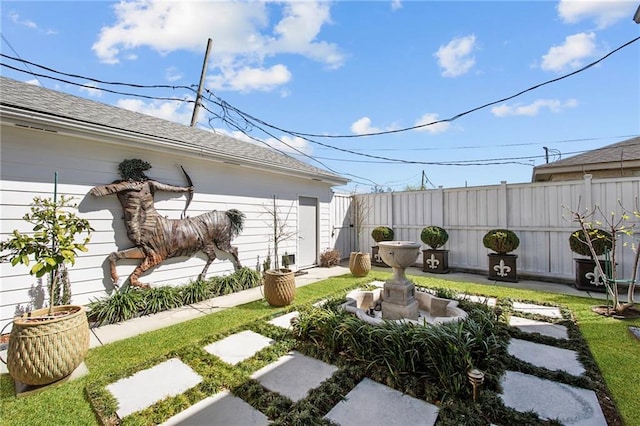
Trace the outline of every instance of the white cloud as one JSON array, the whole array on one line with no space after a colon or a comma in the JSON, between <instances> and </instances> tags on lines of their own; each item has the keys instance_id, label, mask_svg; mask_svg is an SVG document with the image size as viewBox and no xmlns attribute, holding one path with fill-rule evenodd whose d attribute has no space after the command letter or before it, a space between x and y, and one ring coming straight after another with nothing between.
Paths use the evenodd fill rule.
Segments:
<instances>
[{"instance_id":1,"label":"white cloud","mask_svg":"<svg viewBox=\"0 0 640 426\"><path fill-rule=\"evenodd\" d=\"M596 37L595 33L592 32L588 33L580 33L572 35L566 37L564 43L560 45L551 47L547 54L543 55L542 60L541 68L546 71L561 72L567 70L574 70L579 68L584 65L584 60L595 55L596 51L596 45L595 41Z\"/></svg>"},{"instance_id":2,"label":"white cloud","mask_svg":"<svg viewBox=\"0 0 640 426\"><path fill-rule=\"evenodd\" d=\"M30 79L32 80L26 80L25 83L36 86L41 86L41 84L39 80L35 79Z\"/></svg>"},{"instance_id":3,"label":"white cloud","mask_svg":"<svg viewBox=\"0 0 640 426\"><path fill-rule=\"evenodd\" d=\"M570 99L563 102L559 100L551 99L539 99L528 105L515 104L511 105L507 104L503 104L492 108L491 111L496 117L517 116L537 116L542 109L547 109L552 112L557 113L561 112L566 109L576 107L579 102L575 99Z\"/></svg>"},{"instance_id":4,"label":"white cloud","mask_svg":"<svg viewBox=\"0 0 640 426\"><path fill-rule=\"evenodd\" d=\"M88 96L97 98L102 96L103 92L96 87L98 86L94 83L87 83L82 86L80 86L79 91L82 92L86 93Z\"/></svg>"},{"instance_id":5,"label":"white cloud","mask_svg":"<svg viewBox=\"0 0 640 426\"><path fill-rule=\"evenodd\" d=\"M220 87L261 90L265 90L245 81L236 82L232 80L247 78L247 71L261 71L261 75L271 74L264 79L269 89L275 84L283 84L290 80L284 77L284 66L276 63L267 69L264 65L264 60L284 53L300 55L321 63L330 68L336 68L342 65L345 58L336 45L318 39L322 27L330 22L330 3L325 1L257 2L168 2L157 0L133 0L120 2L113 6L116 17L114 24L103 27L92 48L94 52L102 62L114 64L140 47L148 47L164 54L181 49L201 53L208 38L212 39L215 52L211 60L210 71L218 74L215 80ZM273 16L282 17L278 22L269 22ZM257 82L261 78L249 77Z\"/></svg>"},{"instance_id":6,"label":"white cloud","mask_svg":"<svg viewBox=\"0 0 640 426\"><path fill-rule=\"evenodd\" d=\"M429 125L416 129L416 131L423 132L428 132L432 134L442 133L447 131L451 126L449 122L440 123ZM414 126L421 126L439 121L439 115L436 113L426 113L415 122Z\"/></svg>"},{"instance_id":7,"label":"white cloud","mask_svg":"<svg viewBox=\"0 0 640 426\"><path fill-rule=\"evenodd\" d=\"M121 99L117 101L117 106L129 110L182 124L189 125L191 120L193 104L175 101L154 101L147 103L138 99Z\"/></svg>"},{"instance_id":8,"label":"white cloud","mask_svg":"<svg viewBox=\"0 0 640 426\"><path fill-rule=\"evenodd\" d=\"M403 5L402 4L402 0L392 0L391 3L391 9L395 11L396 10L401 9Z\"/></svg>"},{"instance_id":9,"label":"white cloud","mask_svg":"<svg viewBox=\"0 0 640 426\"><path fill-rule=\"evenodd\" d=\"M165 77L167 81L172 82L177 81L183 78L183 73L175 67L170 67L165 70Z\"/></svg>"},{"instance_id":10,"label":"white cloud","mask_svg":"<svg viewBox=\"0 0 640 426\"><path fill-rule=\"evenodd\" d=\"M351 131L355 134L360 135L373 133L377 133L381 131L379 128L371 126L371 119L368 117L363 117L351 124Z\"/></svg>"},{"instance_id":11,"label":"white cloud","mask_svg":"<svg viewBox=\"0 0 640 426\"><path fill-rule=\"evenodd\" d=\"M291 72L283 65L279 64L267 69L246 67L239 69L225 69L222 74L213 75L207 79L213 89L217 89L234 90L244 92L248 92L254 90L268 91L287 83L291 78Z\"/></svg>"},{"instance_id":12,"label":"white cloud","mask_svg":"<svg viewBox=\"0 0 640 426\"><path fill-rule=\"evenodd\" d=\"M561 19L567 23L576 23L584 19L591 19L595 22L599 29L605 28L623 19L631 20L637 7L637 3L632 1L622 1L602 0L598 1L570 0L560 0L557 6L558 13Z\"/></svg>"},{"instance_id":13,"label":"white cloud","mask_svg":"<svg viewBox=\"0 0 640 426\"><path fill-rule=\"evenodd\" d=\"M28 28L37 29L38 27L36 23L30 20L21 18L20 15L14 12L9 12L9 16L12 22L16 24L28 27Z\"/></svg>"},{"instance_id":14,"label":"white cloud","mask_svg":"<svg viewBox=\"0 0 640 426\"><path fill-rule=\"evenodd\" d=\"M434 55L438 59L438 64L442 69L442 75L445 77L456 77L467 73L475 64L475 59L472 55L475 47L476 38L474 34L466 37L455 38L446 45L441 46Z\"/></svg>"}]
</instances>

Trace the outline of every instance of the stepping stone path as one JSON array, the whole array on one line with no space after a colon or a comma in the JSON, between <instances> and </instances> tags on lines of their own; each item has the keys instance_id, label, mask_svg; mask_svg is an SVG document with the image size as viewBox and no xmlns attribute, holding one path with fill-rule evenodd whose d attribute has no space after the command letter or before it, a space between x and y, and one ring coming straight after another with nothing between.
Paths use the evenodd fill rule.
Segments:
<instances>
[{"instance_id":1,"label":"stepping stone path","mask_svg":"<svg viewBox=\"0 0 640 426\"><path fill-rule=\"evenodd\" d=\"M204 348L207 352L217 356L227 363L234 365L247 359L253 356L260 350L272 344L273 340L252 331L247 330L235 334L209 345Z\"/></svg>"},{"instance_id":2,"label":"stepping stone path","mask_svg":"<svg viewBox=\"0 0 640 426\"><path fill-rule=\"evenodd\" d=\"M505 405L521 412L533 411L543 418L548 419L558 419L563 425L596 426L603 426L607 424L603 413L599 405L595 392L539 378L535 376L513 371L507 371L500 382L503 389L502 399Z\"/></svg>"},{"instance_id":3,"label":"stepping stone path","mask_svg":"<svg viewBox=\"0 0 640 426\"><path fill-rule=\"evenodd\" d=\"M557 419L565 425L598 426L607 424L594 392L514 371L508 371L500 380L503 391L501 397L506 406L522 412L533 411L545 419ZM415 424L434 426L438 416L438 407L395 390L369 379L365 378L326 414L325 418L342 426L389 424ZM179 359L171 359L106 386L118 403L117 415L121 418L148 407L163 399L183 393L201 382L202 378ZM337 371L337 367L293 351L253 373L251 377L260 382L267 390L279 393L295 402L300 401ZM199 402L167 420L163 425L194 425L213 424L245 426L261 426L269 424L269 419L246 402L226 390ZM510 354L526 362L552 370L562 370L573 375L584 375L584 368L578 360L576 352L513 338L508 349ZM235 365L251 357L264 348L274 343L272 339L248 330L232 335L206 346L205 350L231 365ZM537 333L559 339L568 339L566 327L550 323L512 316L509 324L528 333ZM523 303L514 303L514 310L556 319L562 318L559 308ZM271 319L270 324L287 329L291 328L291 320L300 314L296 311ZM465 296L471 301L495 306L496 299L477 296Z\"/></svg>"},{"instance_id":4,"label":"stepping stone path","mask_svg":"<svg viewBox=\"0 0 640 426\"><path fill-rule=\"evenodd\" d=\"M269 421L268 417L241 399L233 395L229 391L225 391L214 395L216 396L206 398L173 417L160 426L192 426L213 425L236 426L260 426L267 425Z\"/></svg>"},{"instance_id":5,"label":"stepping stone path","mask_svg":"<svg viewBox=\"0 0 640 426\"><path fill-rule=\"evenodd\" d=\"M509 325L517 328L526 333L535 333L554 338L568 340L568 332L566 327L561 325L519 317L515 316L511 316L509 320Z\"/></svg>"},{"instance_id":6,"label":"stepping stone path","mask_svg":"<svg viewBox=\"0 0 640 426\"><path fill-rule=\"evenodd\" d=\"M508 348L509 354L523 361L527 362L536 366L546 368L550 370L561 370L578 377L586 371L583 366L578 360L578 355L575 351L556 347L518 339L511 339Z\"/></svg>"},{"instance_id":7,"label":"stepping stone path","mask_svg":"<svg viewBox=\"0 0 640 426\"><path fill-rule=\"evenodd\" d=\"M267 389L271 391L280 393L295 402L305 398L310 390L317 387L324 381L330 378L338 369L336 367L294 351L280 358L275 362L266 366L254 373L251 377L257 380Z\"/></svg>"},{"instance_id":8,"label":"stepping stone path","mask_svg":"<svg viewBox=\"0 0 640 426\"><path fill-rule=\"evenodd\" d=\"M438 415L438 407L429 403L412 397L369 379L365 378L352 390L346 395L345 400L341 401L324 417L342 426L396 425L434 425Z\"/></svg>"},{"instance_id":9,"label":"stepping stone path","mask_svg":"<svg viewBox=\"0 0 640 426\"><path fill-rule=\"evenodd\" d=\"M147 407L165 398L183 393L201 382L202 378L189 367L177 358L172 358L153 367L139 372L130 377L121 379L114 383L107 386L107 390L114 396L118 404L117 414L121 418Z\"/></svg>"}]
</instances>

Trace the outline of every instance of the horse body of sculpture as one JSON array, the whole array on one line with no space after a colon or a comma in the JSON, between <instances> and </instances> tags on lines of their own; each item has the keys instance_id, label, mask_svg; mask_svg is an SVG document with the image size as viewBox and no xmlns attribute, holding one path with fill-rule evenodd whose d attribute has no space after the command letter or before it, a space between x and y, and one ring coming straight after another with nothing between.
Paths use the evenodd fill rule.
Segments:
<instances>
[{"instance_id":1,"label":"horse body of sculpture","mask_svg":"<svg viewBox=\"0 0 640 426\"><path fill-rule=\"evenodd\" d=\"M147 178L142 172L151 167L148 163L138 160L124 160L119 167L128 173L122 175L129 178L108 185L93 187L90 193L95 196L103 196L116 193L123 208L125 224L128 237L136 246L123 250L114 252L109 255L111 278L116 285L119 279L116 268L116 262L120 259L143 259L127 279L132 286L149 287L139 281L140 275L169 258L185 256L191 257L201 250L209 258L198 278L203 280L211 263L221 254L225 254L233 263L235 270L241 268L237 248L231 245L231 240L242 231L245 215L234 208L223 212L214 210L197 216L180 219L169 219L162 216L155 210L153 196L156 190L193 193L193 186L183 187L164 184Z\"/></svg>"}]
</instances>

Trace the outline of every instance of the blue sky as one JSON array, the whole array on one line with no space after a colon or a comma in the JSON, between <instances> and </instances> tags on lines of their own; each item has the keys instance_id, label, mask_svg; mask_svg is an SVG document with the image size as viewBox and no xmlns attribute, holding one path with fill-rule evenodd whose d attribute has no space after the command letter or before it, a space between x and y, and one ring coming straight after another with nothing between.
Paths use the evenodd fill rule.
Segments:
<instances>
[{"instance_id":1,"label":"blue sky","mask_svg":"<svg viewBox=\"0 0 640 426\"><path fill-rule=\"evenodd\" d=\"M639 3L635 1L336 1L250 2L200 1L162 2L150 0L112 2L3 1L1 11L2 49L2 75L189 125L194 103L194 90L198 85L208 38L214 40L204 87L209 90L199 115L198 126L267 145L354 180L349 186L337 188L340 192L370 192L375 183L384 189L402 190L408 187L455 187L530 182L533 166L545 163L545 146L552 161L640 135L640 40L624 47L596 65L567 78L527 91L532 87L569 74L601 58L640 35L640 26L631 20ZM524 91L523 95L477 110L448 122L408 129L452 117ZM178 86L174 88L147 89L110 85L103 82ZM10 67L73 81L81 86L30 75ZM220 107L223 102L260 121L249 123L231 109ZM392 131L384 135L357 137L364 134ZM305 138L285 131L316 135ZM99 88L127 93L114 95ZM130 96L137 93L160 100ZM10 57L31 61L32 66ZM61 76L57 71L80 77Z\"/></svg>"}]
</instances>

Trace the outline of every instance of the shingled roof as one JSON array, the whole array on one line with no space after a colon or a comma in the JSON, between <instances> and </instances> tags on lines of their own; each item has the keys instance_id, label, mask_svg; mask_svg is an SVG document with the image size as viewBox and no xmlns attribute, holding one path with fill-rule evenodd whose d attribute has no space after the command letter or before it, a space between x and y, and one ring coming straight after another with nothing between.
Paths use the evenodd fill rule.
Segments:
<instances>
[{"instance_id":1,"label":"shingled roof","mask_svg":"<svg viewBox=\"0 0 640 426\"><path fill-rule=\"evenodd\" d=\"M543 181L552 180L553 175L571 174L582 173L580 174L591 173L589 174L605 173L609 176L616 173L620 176L635 176L640 175L640 136L629 139L580 154L550 163L534 167L532 181Z\"/></svg>"},{"instance_id":2,"label":"shingled roof","mask_svg":"<svg viewBox=\"0 0 640 426\"><path fill-rule=\"evenodd\" d=\"M21 82L0 76L0 112L5 122L9 115L14 119L24 116L25 123L37 117L53 123L70 123L116 133L123 137L127 136L153 144L168 146L177 151L196 152L203 156L277 173L329 182L333 185L342 185L347 183L348 179L322 169L310 165L289 156L268 148L213 132L184 125L60 92Z\"/></svg>"}]
</instances>

